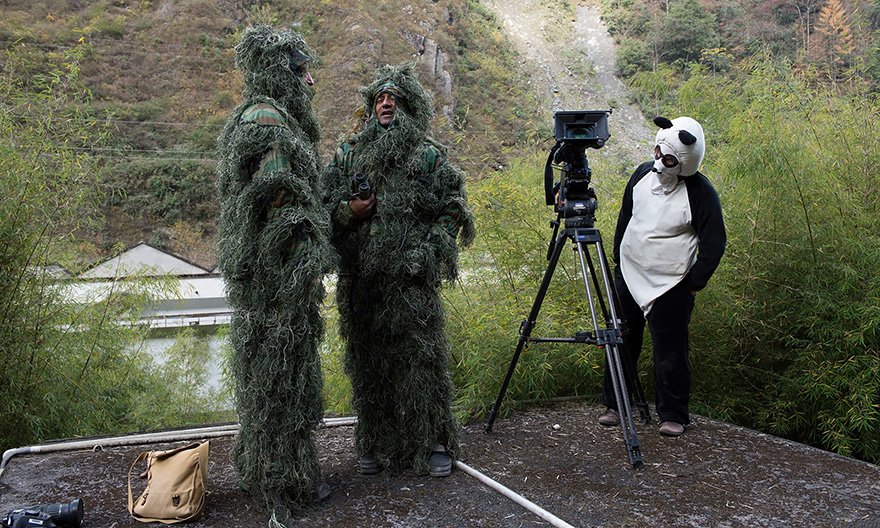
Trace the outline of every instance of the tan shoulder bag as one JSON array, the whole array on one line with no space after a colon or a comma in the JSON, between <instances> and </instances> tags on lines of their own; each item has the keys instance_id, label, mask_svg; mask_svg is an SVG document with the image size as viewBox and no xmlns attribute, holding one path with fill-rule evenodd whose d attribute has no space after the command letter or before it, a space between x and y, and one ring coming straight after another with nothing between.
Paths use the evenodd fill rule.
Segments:
<instances>
[{"instance_id":1,"label":"tan shoulder bag","mask_svg":"<svg viewBox=\"0 0 880 528\"><path fill-rule=\"evenodd\" d=\"M152 451L141 453L129 471L128 498L128 508L131 515L137 520L143 522L159 522L167 524L193 520L199 517L204 509L207 490L207 473L209 442L205 441L166 451ZM135 465L147 458L147 486L136 502L132 501L131 475Z\"/></svg>"}]
</instances>

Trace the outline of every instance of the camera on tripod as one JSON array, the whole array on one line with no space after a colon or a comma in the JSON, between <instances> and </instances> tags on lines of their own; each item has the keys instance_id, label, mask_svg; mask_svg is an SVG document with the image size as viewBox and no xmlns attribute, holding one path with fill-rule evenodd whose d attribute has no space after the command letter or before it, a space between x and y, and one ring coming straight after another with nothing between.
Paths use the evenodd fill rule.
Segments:
<instances>
[{"instance_id":1,"label":"camera on tripod","mask_svg":"<svg viewBox=\"0 0 880 528\"><path fill-rule=\"evenodd\" d=\"M612 113L611 109L595 111L559 111L554 116L554 135L556 143L550 152L545 168L544 184L546 204L554 206L556 212L566 219L566 225L572 227L592 227L595 220L594 214L597 207L596 194L590 186L591 172L585 152L587 148L601 149L610 136L608 129L608 116ZM560 180L554 183L553 170L555 166L560 172Z\"/></svg>"},{"instance_id":2,"label":"camera on tripod","mask_svg":"<svg viewBox=\"0 0 880 528\"><path fill-rule=\"evenodd\" d=\"M30 527L53 528L80 528L84 515L82 499L77 499L66 504L46 504L16 509L3 516L0 526L4 528L26 528Z\"/></svg>"},{"instance_id":3,"label":"camera on tripod","mask_svg":"<svg viewBox=\"0 0 880 528\"><path fill-rule=\"evenodd\" d=\"M618 314L619 299L600 233L594 225L597 202L595 192L590 188L591 174L585 154L587 148L601 149L610 136L608 129L608 111L565 111L555 113L555 145L551 150L545 168L545 193L547 205L554 205L557 218L551 224L554 230L547 252L548 265L529 315L520 325L520 337L494 405L487 411L484 431L491 432L520 356L526 346L535 343L578 343L595 345L603 349L617 400L621 402L619 413L628 458L633 467L643 466L643 460L630 409L627 387L631 384L634 388L637 406L645 423L650 421L647 404L632 362L619 350L624 346L622 328L625 323ZM534 337L531 332L537 324L540 308L546 296L565 241L571 241L578 259L592 328L575 332L571 337ZM560 171L561 177L554 186L554 168Z\"/></svg>"}]
</instances>

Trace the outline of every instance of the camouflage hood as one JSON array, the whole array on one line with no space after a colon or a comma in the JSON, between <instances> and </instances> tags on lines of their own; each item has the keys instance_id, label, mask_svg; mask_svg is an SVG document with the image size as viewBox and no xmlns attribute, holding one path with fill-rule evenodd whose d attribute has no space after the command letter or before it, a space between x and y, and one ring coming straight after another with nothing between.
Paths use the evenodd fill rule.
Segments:
<instances>
[{"instance_id":1,"label":"camouflage hood","mask_svg":"<svg viewBox=\"0 0 880 528\"><path fill-rule=\"evenodd\" d=\"M273 100L298 122L314 142L319 140L319 124L310 104L315 90L307 84L303 71L298 69L303 65L314 61L314 54L300 34L292 30L280 32L267 25L259 25L245 30L240 42L235 48L236 65L243 73L246 97L264 96Z\"/></svg>"},{"instance_id":2,"label":"camouflage hood","mask_svg":"<svg viewBox=\"0 0 880 528\"><path fill-rule=\"evenodd\" d=\"M378 125L377 118L375 114L375 104L378 95L384 92L388 92L393 94L397 103L397 112L404 112L413 129L420 135L426 135L430 127L430 122L434 115L432 99L418 81L415 61L409 61L397 66L387 65L378 69L375 73L373 83L358 89L364 104L364 115L366 119L367 128L373 128ZM396 116L394 121L399 121L400 116ZM390 128L395 126L393 122Z\"/></svg>"}]
</instances>

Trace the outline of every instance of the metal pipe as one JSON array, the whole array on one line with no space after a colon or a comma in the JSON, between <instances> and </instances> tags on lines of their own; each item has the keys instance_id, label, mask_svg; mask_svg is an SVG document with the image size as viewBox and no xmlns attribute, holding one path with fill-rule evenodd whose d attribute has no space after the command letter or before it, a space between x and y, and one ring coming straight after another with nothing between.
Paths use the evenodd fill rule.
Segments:
<instances>
[{"instance_id":1,"label":"metal pipe","mask_svg":"<svg viewBox=\"0 0 880 528\"><path fill-rule=\"evenodd\" d=\"M461 471L483 483L537 515L554 526L560 528L574 528L573 526L506 487L483 474L477 471L460 461L456 461L455 464Z\"/></svg>"},{"instance_id":2,"label":"metal pipe","mask_svg":"<svg viewBox=\"0 0 880 528\"><path fill-rule=\"evenodd\" d=\"M114 436L36 445L9 449L4 452L0 464L0 475L1 477L10 459L19 455L57 452L118 446L136 445L160 442L170 442L208 438L216 438L236 435L240 427L237 423L199 428ZM341 417L337 418L328 418L323 421L322 427L330 427L352 425L357 421L357 417Z\"/></svg>"}]
</instances>

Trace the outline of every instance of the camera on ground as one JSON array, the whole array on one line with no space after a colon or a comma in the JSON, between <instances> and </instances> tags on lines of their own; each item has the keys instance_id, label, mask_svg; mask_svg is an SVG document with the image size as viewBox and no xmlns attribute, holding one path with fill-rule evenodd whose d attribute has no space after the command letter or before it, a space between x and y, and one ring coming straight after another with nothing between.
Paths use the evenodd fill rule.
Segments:
<instances>
[{"instance_id":1,"label":"camera on ground","mask_svg":"<svg viewBox=\"0 0 880 528\"><path fill-rule=\"evenodd\" d=\"M82 499L77 499L67 503L45 504L16 509L2 517L2 528L31 528L35 527L48 528L81 528L84 513Z\"/></svg>"}]
</instances>

